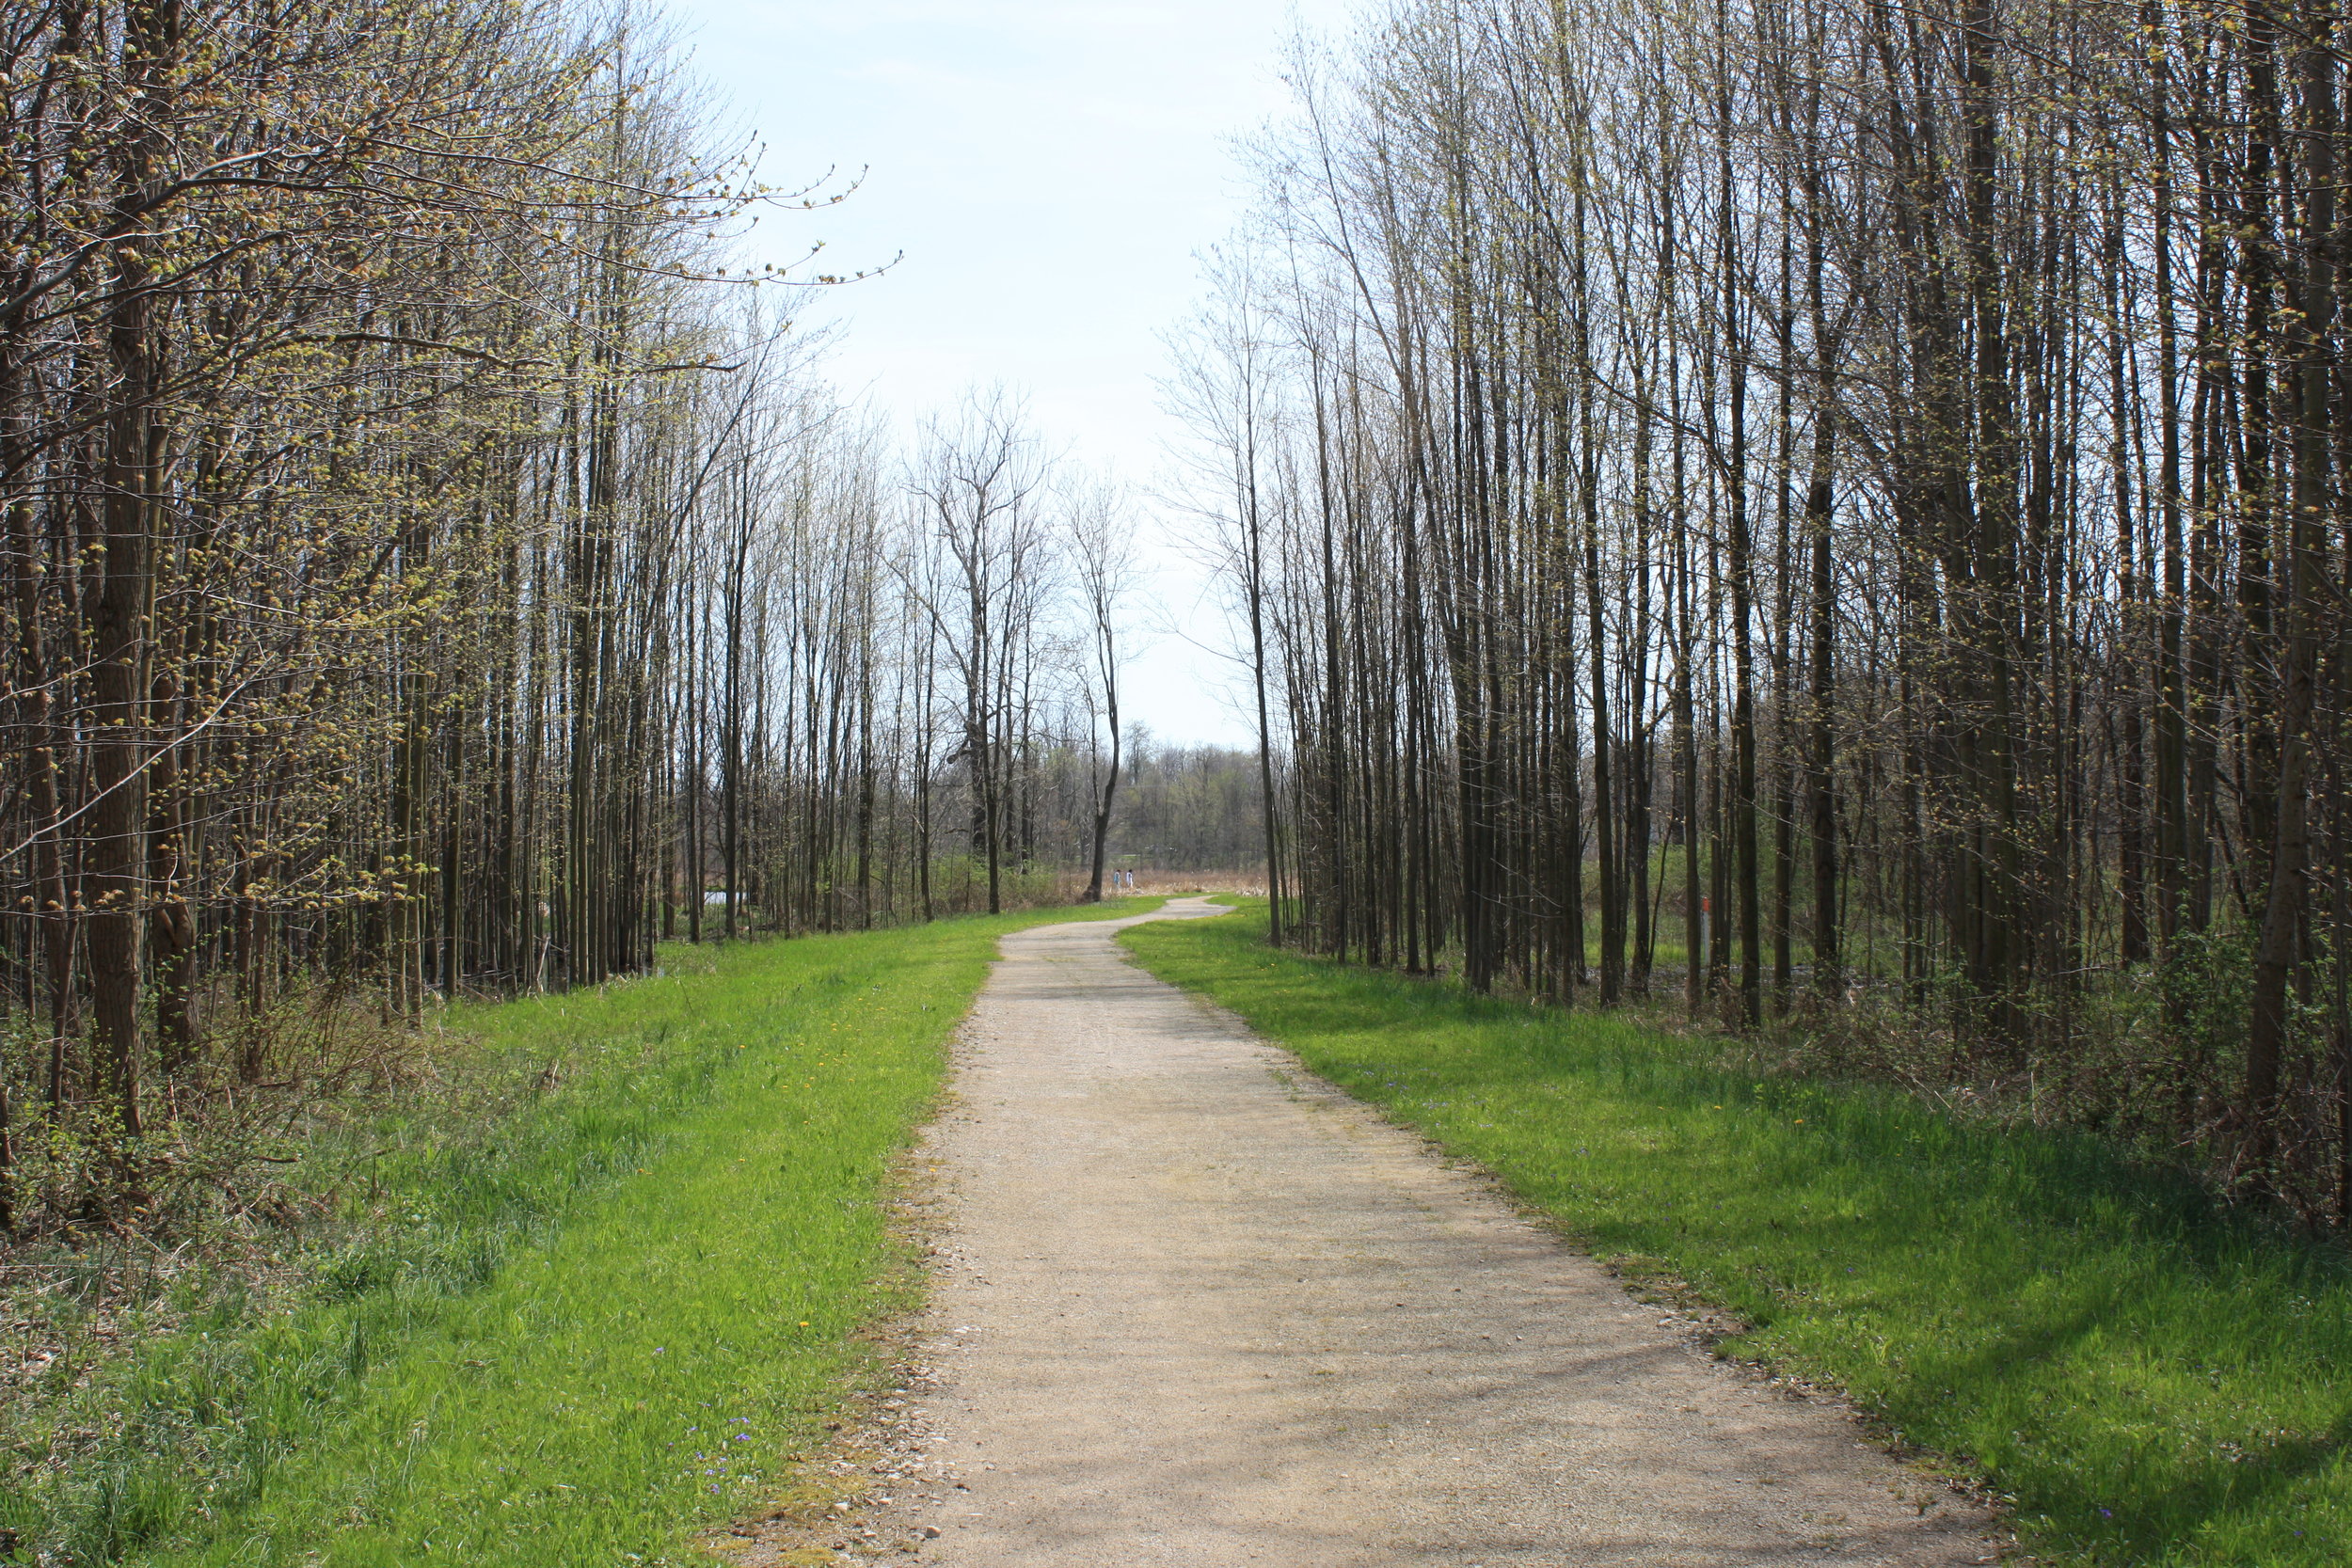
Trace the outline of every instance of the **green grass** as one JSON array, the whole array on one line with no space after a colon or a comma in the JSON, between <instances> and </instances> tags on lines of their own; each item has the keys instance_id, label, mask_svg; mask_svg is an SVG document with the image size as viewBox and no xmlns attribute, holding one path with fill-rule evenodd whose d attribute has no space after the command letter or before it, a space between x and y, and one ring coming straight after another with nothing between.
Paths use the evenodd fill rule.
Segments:
<instances>
[{"instance_id":1,"label":"green grass","mask_svg":"<svg viewBox=\"0 0 2352 1568\"><path fill-rule=\"evenodd\" d=\"M1267 950L1255 911L1237 919L1143 926L1121 936L1151 971L1229 1006L1338 1085L1491 1171L1577 1241L1637 1276L1670 1281L1753 1324L1724 1350L1841 1386L1904 1440L1951 1458L2009 1497L2024 1543L2050 1560L2122 1564L2336 1564L2352 1560L2352 1275L2343 1258L2220 1206L2189 1177L2140 1164L2089 1135L2008 1131L1949 1118L1913 1098L1883 1089L1726 1072L1718 1046L1612 1020L1465 996L1459 990Z\"/></svg>"},{"instance_id":2,"label":"green grass","mask_svg":"<svg viewBox=\"0 0 2352 1568\"><path fill-rule=\"evenodd\" d=\"M1001 933L1079 911L1040 911L869 934L664 951L671 973L575 995L459 1010L450 1021L480 1057L531 1071L541 1093L490 1127L442 1125L432 1113L381 1120L341 1198L386 1221L313 1266L302 1305L266 1313L220 1303L68 1409L88 1431L76 1463L0 1496L0 1527L16 1530L19 1560L205 1564L406 1565L434 1560L519 1568L681 1560L689 1534L771 1497L786 1460L811 1448L861 1363L856 1332L908 1299L878 1200L891 1162L939 1092L948 1032L968 1006ZM1138 913L1151 902L1128 900L1084 916Z\"/></svg>"}]
</instances>

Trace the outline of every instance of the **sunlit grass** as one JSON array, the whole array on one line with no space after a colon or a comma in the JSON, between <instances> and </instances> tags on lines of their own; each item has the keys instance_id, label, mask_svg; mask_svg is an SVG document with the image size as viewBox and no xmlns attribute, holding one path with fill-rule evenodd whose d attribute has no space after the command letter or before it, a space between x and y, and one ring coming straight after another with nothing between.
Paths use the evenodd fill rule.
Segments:
<instances>
[{"instance_id":1,"label":"sunlit grass","mask_svg":"<svg viewBox=\"0 0 2352 1568\"><path fill-rule=\"evenodd\" d=\"M1905 1440L1953 1458L2014 1500L2014 1521L2030 1548L2051 1559L2121 1564L2333 1564L2351 1560L2352 1277L2341 1257L2217 1205L2191 1178L2138 1164L2095 1138L1958 1122L1899 1092L1792 1079L1731 1075L1712 1045L1593 1016L1468 997L1457 989L1269 951L1255 911L1235 919L1142 926L1120 937L1153 972L1231 1007L1336 1084L1496 1174L1582 1243L1638 1275L1672 1280L1755 1325L1725 1350L1841 1385Z\"/></svg>"},{"instance_id":2,"label":"sunlit grass","mask_svg":"<svg viewBox=\"0 0 2352 1568\"><path fill-rule=\"evenodd\" d=\"M79 1471L0 1500L24 1559L78 1562L547 1565L674 1560L691 1528L738 1514L768 1495L785 1459L810 1448L858 1362L856 1331L905 1301L879 1199L890 1161L938 1094L946 1039L983 978L1000 933L1052 919L1135 914L1147 903L1032 913L875 933L664 952L673 973L581 994L469 1009L451 1021L481 1053L569 1066L538 1104L491 1132L389 1120L369 1187L345 1197L391 1209L380 1238L326 1260L309 1306L256 1321L221 1308L83 1405L118 1424L119 1439L92 1447Z\"/></svg>"}]
</instances>

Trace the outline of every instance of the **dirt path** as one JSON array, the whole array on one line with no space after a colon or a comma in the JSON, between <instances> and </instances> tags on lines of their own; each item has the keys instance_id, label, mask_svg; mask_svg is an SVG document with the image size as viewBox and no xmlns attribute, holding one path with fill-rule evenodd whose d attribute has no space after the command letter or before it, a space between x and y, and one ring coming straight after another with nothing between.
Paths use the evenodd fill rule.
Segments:
<instances>
[{"instance_id":1,"label":"dirt path","mask_svg":"<svg viewBox=\"0 0 2352 1568\"><path fill-rule=\"evenodd\" d=\"M1599 1270L1524 1222L1474 1178L1444 1167L1415 1138L1304 1074L1292 1060L1123 960L1105 923L1043 927L1013 936L965 1031L958 1108L934 1133L948 1222L925 1351L935 1379L906 1412L927 1455L894 1510L899 1527L938 1529L921 1557L951 1568L1370 1568L1380 1565L1964 1563L1992 1560L1983 1519L1868 1446L1837 1412L1784 1396L1709 1358ZM1172 917L1217 912L1195 898L1169 906Z\"/></svg>"}]
</instances>

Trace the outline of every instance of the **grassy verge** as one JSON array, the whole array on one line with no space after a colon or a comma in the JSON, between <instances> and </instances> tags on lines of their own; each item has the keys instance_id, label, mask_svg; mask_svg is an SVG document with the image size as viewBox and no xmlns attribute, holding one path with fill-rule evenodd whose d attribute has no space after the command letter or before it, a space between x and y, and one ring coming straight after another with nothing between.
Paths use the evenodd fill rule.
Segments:
<instances>
[{"instance_id":1,"label":"grassy verge","mask_svg":"<svg viewBox=\"0 0 2352 1568\"><path fill-rule=\"evenodd\" d=\"M1272 952L1256 911L1234 920L1146 925L1121 936L1151 971L1232 1008L1331 1081L1495 1174L1597 1255L1730 1310L1753 1326L1724 1348L1844 1388L1903 1439L1957 1459L2010 1499L2022 1539L2047 1559L2116 1564L2333 1564L2352 1560L2352 1273L2342 1259L2217 1205L2192 1179L2139 1164L2092 1137L1972 1126L1888 1090L1727 1071L1715 1046L1611 1020L1472 998L1453 988Z\"/></svg>"},{"instance_id":2,"label":"grassy verge","mask_svg":"<svg viewBox=\"0 0 2352 1568\"><path fill-rule=\"evenodd\" d=\"M791 1455L808 1447L858 1362L857 1330L904 1302L878 1200L890 1161L939 1091L946 1037L977 990L1000 933L1074 913L1041 911L893 931L664 953L669 973L577 995L457 1010L449 1023L495 1077L529 1073L534 1093L485 1126L434 1101L372 1124L317 1161L343 1172L337 1201L379 1219L302 1270L308 1284L291 1308L213 1303L119 1373L60 1395L50 1450L68 1461L22 1469L0 1502L16 1561L386 1565L446 1559L484 1566L678 1561L687 1532L760 1502ZM1139 913L1135 900L1089 914Z\"/></svg>"}]
</instances>

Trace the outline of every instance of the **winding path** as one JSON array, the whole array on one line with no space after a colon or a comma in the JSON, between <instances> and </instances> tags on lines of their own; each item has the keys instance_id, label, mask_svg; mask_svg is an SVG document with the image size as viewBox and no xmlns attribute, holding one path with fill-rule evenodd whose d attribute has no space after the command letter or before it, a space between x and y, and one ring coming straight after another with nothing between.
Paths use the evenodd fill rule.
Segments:
<instances>
[{"instance_id":1,"label":"winding path","mask_svg":"<svg viewBox=\"0 0 2352 1568\"><path fill-rule=\"evenodd\" d=\"M1985 1518L1877 1450L1836 1411L1786 1396L1708 1356L1599 1269L1518 1216L1486 1184L1435 1159L1419 1140L1304 1073L1291 1057L1126 961L1111 940L1120 922L1045 927L1013 936L963 1033L958 1106L933 1132L947 1222L926 1345L936 1381L919 1401L929 1447L955 1481L917 1505L937 1535L921 1556L949 1568L1350 1568L1581 1565L1954 1564L1993 1560ZM1219 913L1194 898L1147 919Z\"/></svg>"}]
</instances>

